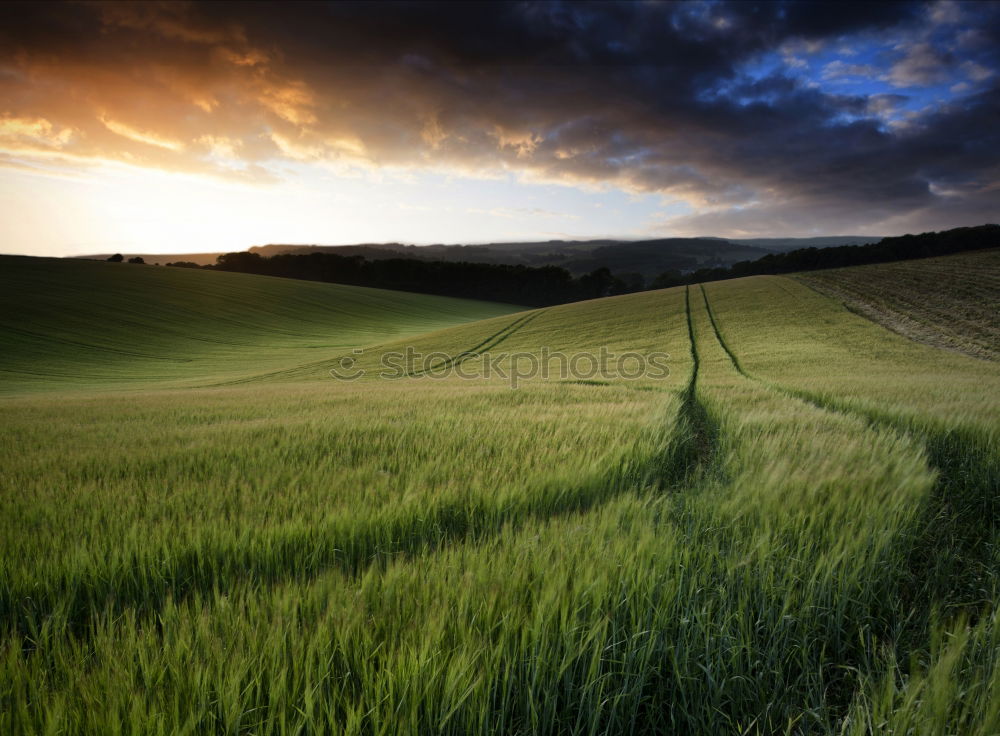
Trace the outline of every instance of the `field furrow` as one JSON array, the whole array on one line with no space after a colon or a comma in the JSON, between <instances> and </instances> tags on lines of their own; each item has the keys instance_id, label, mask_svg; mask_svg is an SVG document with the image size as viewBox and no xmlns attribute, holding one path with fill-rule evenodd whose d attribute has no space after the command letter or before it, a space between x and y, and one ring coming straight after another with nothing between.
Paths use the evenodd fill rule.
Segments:
<instances>
[{"instance_id":1,"label":"field furrow","mask_svg":"<svg viewBox=\"0 0 1000 736\"><path fill-rule=\"evenodd\" d=\"M798 279L821 292L841 301L852 310L901 335L934 346L989 360L1000 360L1000 317L996 308L1000 300L1000 250L991 249L954 256L815 272L801 275Z\"/></svg>"}]
</instances>

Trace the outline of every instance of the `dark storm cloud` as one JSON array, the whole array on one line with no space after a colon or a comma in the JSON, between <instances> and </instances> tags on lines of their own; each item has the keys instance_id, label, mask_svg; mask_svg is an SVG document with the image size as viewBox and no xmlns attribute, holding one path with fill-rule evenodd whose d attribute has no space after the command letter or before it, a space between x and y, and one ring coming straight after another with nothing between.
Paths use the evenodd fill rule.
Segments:
<instances>
[{"instance_id":1,"label":"dark storm cloud","mask_svg":"<svg viewBox=\"0 0 1000 736\"><path fill-rule=\"evenodd\" d=\"M280 160L445 168L484 174L507 170L532 178L653 191L690 203L694 212L667 225L675 232L773 232L906 228L917 222L943 226L995 218L998 174L996 44L999 12L996 4L854 3L546 3L41 4L0 7L0 148L13 163L34 157L64 164L103 160L253 179L272 177ZM819 49L856 34L886 38L896 55L870 70L871 62L834 65L829 77L865 69L901 86L936 84L946 68L965 69L977 93L900 117L907 93L833 94L787 68L751 74L753 60L794 47Z\"/></svg>"}]
</instances>

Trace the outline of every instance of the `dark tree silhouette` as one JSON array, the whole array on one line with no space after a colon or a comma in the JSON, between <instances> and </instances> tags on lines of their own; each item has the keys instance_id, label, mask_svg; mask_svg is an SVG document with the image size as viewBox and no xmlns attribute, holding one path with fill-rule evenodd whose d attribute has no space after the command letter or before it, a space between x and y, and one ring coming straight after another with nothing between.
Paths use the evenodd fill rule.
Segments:
<instances>
[{"instance_id":1,"label":"dark tree silhouette","mask_svg":"<svg viewBox=\"0 0 1000 736\"><path fill-rule=\"evenodd\" d=\"M128 259L128 263L135 264L144 264L145 262L143 258L139 256L136 256Z\"/></svg>"},{"instance_id":2,"label":"dark tree silhouette","mask_svg":"<svg viewBox=\"0 0 1000 736\"><path fill-rule=\"evenodd\" d=\"M413 258L379 258L371 261L362 255L345 256L326 252L285 253L266 258L250 251L219 255L216 264L204 268L441 295L497 301L526 306L543 306L641 291L645 287L640 273L613 274L606 266L574 279L566 269L555 266L536 267L461 261L436 261ZM729 267L708 267L687 274L676 270L663 271L648 287L653 289L760 274L774 274L912 259L1000 246L1000 225L984 225L935 233L886 238L869 245L803 249L765 256L755 261L744 261ZM172 262L168 266L194 268L200 267L193 262Z\"/></svg>"},{"instance_id":3,"label":"dark tree silhouette","mask_svg":"<svg viewBox=\"0 0 1000 736\"><path fill-rule=\"evenodd\" d=\"M241 252L219 255L214 269L451 296L497 301L529 306L544 306L629 292L637 284L634 279L631 286L603 267L575 280L567 270L554 266L532 267L521 265L452 261L426 261L422 259L398 258L369 260L359 255L349 256L320 252L301 254L287 253L265 258L256 253Z\"/></svg>"},{"instance_id":4,"label":"dark tree silhouette","mask_svg":"<svg viewBox=\"0 0 1000 736\"><path fill-rule=\"evenodd\" d=\"M989 224L973 227L965 227L944 231L884 238L876 243L857 246L839 246L818 249L814 247L767 255L755 261L743 261L726 268L701 269L686 277L689 283L693 283L762 274L777 274L899 261L946 255L967 251L1000 246L1000 225Z\"/></svg>"},{"instance_id":5,"label":"dark tree silhouette","mask_svg":"<svg viewBox=\"0 0 1000 736\"><path fill-rule=\"evenodd\" d=\"M121 263L124 259L121 254L116 254L111 256L106 259L109 262Z\"/></svg>"},{"instance_id":6,"label":"dark tree silhouette","mask_svg":"<svg viewBox=\"0 0 1000 736\"><path fill-rule=\"evenodd\" d=\"M653 290L673 287L686 283L684 274L677 270L667 270L657 276L651 283L649 288Z\"/></svg>"}]
</instances>

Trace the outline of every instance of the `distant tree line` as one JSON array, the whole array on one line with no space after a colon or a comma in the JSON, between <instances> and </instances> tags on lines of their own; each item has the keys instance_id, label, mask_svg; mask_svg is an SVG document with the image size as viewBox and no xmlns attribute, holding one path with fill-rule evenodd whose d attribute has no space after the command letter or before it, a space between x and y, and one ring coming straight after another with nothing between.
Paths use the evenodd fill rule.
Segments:
<instances>
[{"instance_id":1,"label":"distant tree line","mask_svg":"<svg viewBox=\"0 0 1000 736\"><path fill-rule=\"evenodd\" d=\"M1000 246L1000 225L988 224L982 226L958 228L946 231L889 237L868 245L842 246L819 248L813 247L766 255L756 260L739 262L728 267L700 269L685 275L675 271L662 273L650 287L657 288L766 274L778 274L872 264L939 256Z\"/></svg>"},{"instance_id":2,"label":"distant tree line","mask_svg":"<svg viewBox=\"0 0 1000 736\"><path fill-rule=\"evenodd\" d=\"M528 306L544 306L626 293L635 289L605 268L599 268L588 274L575 278L563 268L551 266L539 267L483 263L432 261L404 258L368 260L362 256L344 256L323 252L300 254L281 254L266 258L250 251L219 255L216 264L204 268L441 295L502 302ZM167 266L192 267L191 263L179 262Z\"/></svg>"},{"instance_id":3,"label":"distant tree line","mask_svg":"<svg viewBox=\"0 0 1000 736\"><path fill-rule=\"evenodd\" d=\"M114 254L106 259L106 261L111 262L119 263L124 260L124 256L121 254ZM128 258L127 262L133 264L144 264L145 262L143 258L139 256Z\"/></svg>"},{"instance_id":4,"label":"distant tree line","mask_svg":"<svg viewBox=\"0 0 1000 736\"><path fill-rule=\"evenodd\" d=\"M544 306L680 285L764 274L777 274L914 259L1000 246L1000 226L996 224L887 238L869 245L817 248L813 247L768 255L754 261L739 262L727 268L706 268L687 273L666 270L647 285L639 274L614 275L606 266L575 278L565 269L555 266L532 267L521 265L440 261L405 258L369 260L360 255L344 256L326 252L287 253L265 258L251 251L221 254L214 265L199 266L195 263L182 261L165 264L174 267L211 269L503 302L528 306Z\"/></svg>"}]
</instances>

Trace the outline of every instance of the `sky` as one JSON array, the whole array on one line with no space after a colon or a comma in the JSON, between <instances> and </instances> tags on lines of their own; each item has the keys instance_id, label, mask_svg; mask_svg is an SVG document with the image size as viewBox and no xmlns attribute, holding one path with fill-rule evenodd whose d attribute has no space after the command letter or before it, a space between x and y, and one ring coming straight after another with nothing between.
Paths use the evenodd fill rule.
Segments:
<instances>
[{"instance_id":1,"label":"sky","mask_svg":"<svg viewBox=\"0 0 1000 736\"><path fill-rule=\"evenodd\" d=\"M457 243L597 237L891 235L1000 221L1000 2L641 2L381 3L7 3L0 5L0 252L55 256L104 252L183 253L242 249L268 243Z\"/></svg>"}]
</instances>

